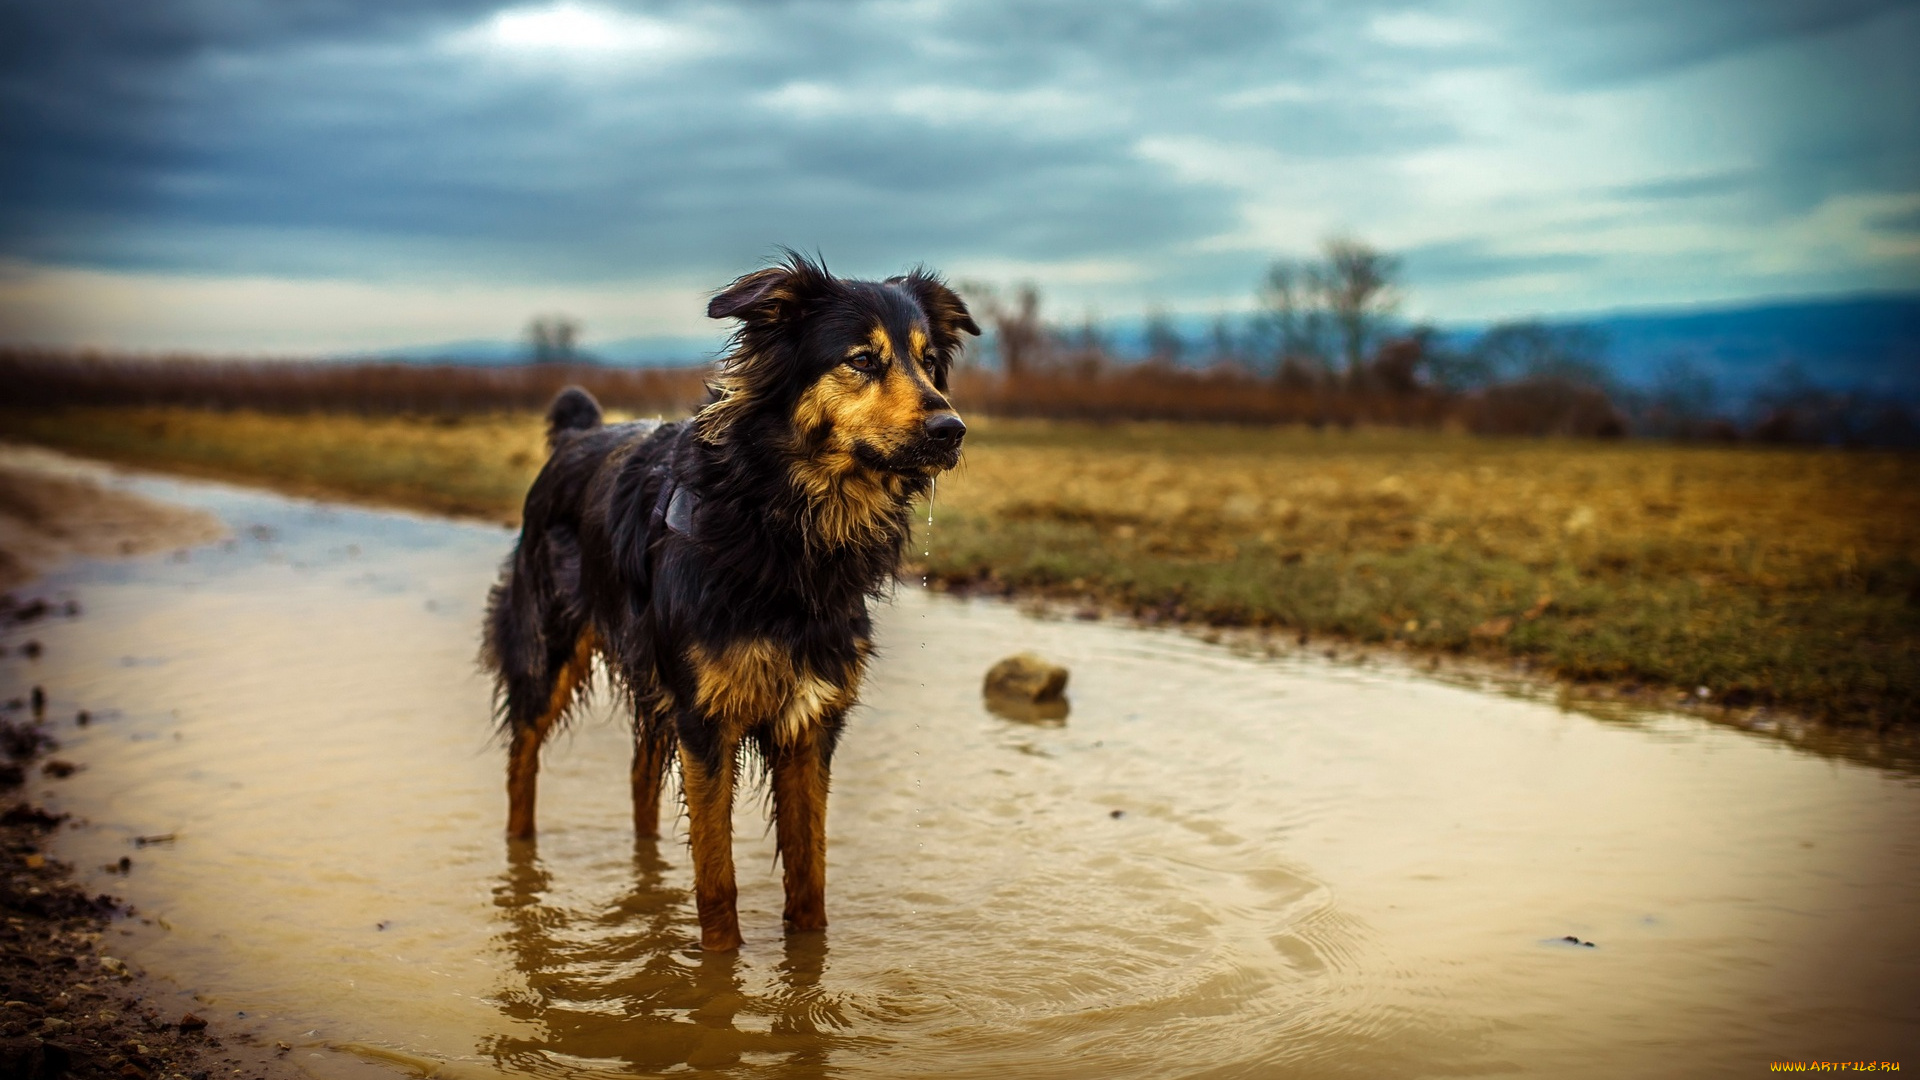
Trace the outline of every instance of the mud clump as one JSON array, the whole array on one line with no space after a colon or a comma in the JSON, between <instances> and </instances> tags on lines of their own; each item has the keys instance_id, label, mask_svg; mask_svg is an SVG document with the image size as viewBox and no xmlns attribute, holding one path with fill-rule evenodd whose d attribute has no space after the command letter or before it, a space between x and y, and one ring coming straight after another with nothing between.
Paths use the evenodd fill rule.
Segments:
<instances>
[{"instance_id":1,"label":"mud clump","mask_svg":"<svg viewBox=\"0 0 1920 1080\"><path fill-rule=\"evenodd\" d=\"M0 720L0 753L15 762L23 764L37 757L44 751L57 748L57 744L41 730L38 724L17 722L9 720Z\"/></svg>"}]
</instances>

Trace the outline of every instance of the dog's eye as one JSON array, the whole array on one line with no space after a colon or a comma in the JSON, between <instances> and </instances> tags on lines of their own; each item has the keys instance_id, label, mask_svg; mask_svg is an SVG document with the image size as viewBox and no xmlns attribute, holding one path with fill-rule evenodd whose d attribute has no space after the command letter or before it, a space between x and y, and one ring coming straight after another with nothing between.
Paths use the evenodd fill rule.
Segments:
<instances>
[{"instance_id":1,"label":"dog's eye","mask_svg":"<svg viewBox=\"0 0 1920 1080\"><path fill-rule=\"evenodd\" d=\"M885 365L884 360L874 353L862 352L850 356L846 361L848 365L865 374L872 375L880 374Z\"/></svg>"}]
</instances>

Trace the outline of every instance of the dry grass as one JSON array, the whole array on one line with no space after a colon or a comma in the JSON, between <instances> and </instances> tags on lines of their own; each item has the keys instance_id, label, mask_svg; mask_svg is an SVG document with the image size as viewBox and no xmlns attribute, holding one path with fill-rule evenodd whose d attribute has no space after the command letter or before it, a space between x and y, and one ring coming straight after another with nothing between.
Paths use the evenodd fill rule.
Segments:
<instances>
[{"instance_id":1,"label":"dry grass","mask_svg":"<svg viewBox=\"0 0 1920 1080\"><path fill-rule=\"evenodd\" d=\"M1845 723L1912 724L1920 715L1920 457L1910 454L1479 438L1409 430L1255 429L1164 424L1096 425L975 419L963 470L941 480L927 571L950 586L1039 593L1167 618L1275 627L1432 649L1527 657L1564 676L1696 688L1730 704L1774 703ZM0 413L0 433L115 459L369 500L510 520L541 456L539 421L529 416L417 420L144 410L96 410L55 414Z\"/></svg>"},{"instance_id":2,"label":"dry grass","mask_svg":"<svg viewBox=\"0 0 1920 1080\"><path fill-rule=\"evenodd\" d=\"M977 428L963 474L941 484L931 572L946 579L1116 603L1144 614L1231 624L1273 625L1450 650L1481 650L1538 657L1563 676L1706 687L1721 702L1779 702L1829 718L1870 722L1920 719L1920 568L1920 457L1908 454L1494 439L1374 429L1348 432L1143 425L1096 427L998 422Z\"/></svg>"},{"instance_id":3,"label":"dry grass","mask_svg":"<svg viewBox=\"0 0 1920 1080\"><path fill-rule=\"evenodd\" d=\"M42 443L113 461L219 479L269 484L282 490L505 521L517 520L519 503L546 455L540 422L529 414L431 418L371 417L319 413L291 415L151 408L70 410L58 412L0 411L0 437Z\"/></svg>"}]
</instances>

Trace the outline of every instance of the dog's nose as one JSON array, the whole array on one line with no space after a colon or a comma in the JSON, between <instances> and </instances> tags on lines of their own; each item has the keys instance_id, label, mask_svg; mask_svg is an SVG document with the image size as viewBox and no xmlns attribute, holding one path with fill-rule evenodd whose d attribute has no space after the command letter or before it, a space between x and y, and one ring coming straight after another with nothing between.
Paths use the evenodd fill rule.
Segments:
<instances>
[{"instance_id":1,"label":"dog's nose","mask_svg":"<svg viewBox=\"0 0 1920 1080\"><path fill-rule=\"evenodd\" d=\"M949 445L958 444L966 432L966 425L958 416L951 413L941 413L928 418L923 425L928 438L936 442Z\"/></svg>"}]
</instances>

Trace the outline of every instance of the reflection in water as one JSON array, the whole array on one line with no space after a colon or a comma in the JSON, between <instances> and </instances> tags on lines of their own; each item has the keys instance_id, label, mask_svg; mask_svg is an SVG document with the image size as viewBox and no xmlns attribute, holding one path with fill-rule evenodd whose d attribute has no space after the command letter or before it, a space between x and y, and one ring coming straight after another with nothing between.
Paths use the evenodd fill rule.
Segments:
<instances>
[{"instance_id":1,"label":"reflection in water","mask_svg":"<svg viewBox=\"0 0 1920 1080\"><path fill-rule=\"evenodd\" d=\"M1023 697L991 693L984 694L982 699L985 706L990 712L1005 719L1031 723L1063 723L1070 714L1070 702L1065 696L1037 701Z\"/></svg>"},{"instance_id":2,"label":"reflection in water","mask_svg":"<svg viewBox=\"0 0 1920 1080\"><path fill-rule=\"evenodd\" d=\"M667 866L652 839L635 843L632 887L599 911L581 912L547 902L552 876L539 859L536 842L507 842L507 867L493 896L505 926L500 936L527 988L500 996L500 1009L510 1019L538 1022L541 1036L489 1035L479 1049L504 1069L565 1076L585 1066L657 1073L683 1064L702 1069L734 1066L749 1058L780 1065L782 1076L824 1076L829 1051L847 1040L848 1018L821 985L828 949L825 933L788 934L774 990L757 996L748 991L738 953L706 953L688 946L687 926L694 920L691 890L666 883Z\"/></svg>"},{"instance_id":3,"label":"reflection in water","mask_svg":"<svg viewBox=\"0 0 1920 1080\"><path fill-rule=\"evenodd\" d=\"M78 566L43 587L79 601L85 617L34 626L42 657L0 656L0 682L51 694L60 740L87 769L30 794L93 824L60 833L61 857L85 869L134 859L132 875L81 874L156 918L128 958L194 989L210 1011L245 1014L324 1080L368 1076L363 1058L445 1077L648 1075L707 1067L780 1076L1750 1076L1771 1059L1895 1060L1920 1054L1920 792L1912 773L1817 757L1749 733L1656 713L1608 724L1543 703L1352 666L1243 657L1172 634L1024 617L1003 605L937 600L910 589L877 614L883 652L836 757L829 849L831 936L781 936L782 892L762 807L744 797L734 823L745 949L725 957L700 954L684 848L676 838L634 848L627 797L629 730L612 715L587 716L551 745L543 771L540 845L503 849L500 751L489 743L489 687L472 664L480 604L510 536L502 531L162 481L147 490L214 509L236 538L187 558ZM1073 669L1073 715L1063 723L1009 722L982 707L980 674L1010 650L1032 648ZM164 832L176 843L136 849L135 838Z\"/></svg>"}]
</instances>

